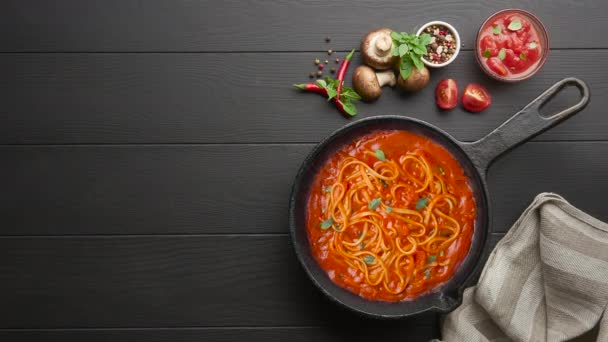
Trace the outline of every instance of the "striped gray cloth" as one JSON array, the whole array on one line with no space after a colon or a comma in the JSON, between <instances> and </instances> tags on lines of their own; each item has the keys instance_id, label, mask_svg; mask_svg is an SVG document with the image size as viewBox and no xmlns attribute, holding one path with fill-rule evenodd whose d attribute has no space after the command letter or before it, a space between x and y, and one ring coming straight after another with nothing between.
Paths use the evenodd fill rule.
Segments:
<instances>
[{"instance_id":1,"label":"striped gray cloth","mask_svg":"<svg viewBox=\"0 0 608 342\"><path fill-rule=\"evenodd\" d=\"M447 342L502 341L567 341L579 336L599 325L598 337L590 340L608 342L608 225L575 208L558 195L549 193L539 194L490 255L476 287L467 289L464 294L463 304L447 316L442 325L443 340Z\"/></svg>"}]
</instances>

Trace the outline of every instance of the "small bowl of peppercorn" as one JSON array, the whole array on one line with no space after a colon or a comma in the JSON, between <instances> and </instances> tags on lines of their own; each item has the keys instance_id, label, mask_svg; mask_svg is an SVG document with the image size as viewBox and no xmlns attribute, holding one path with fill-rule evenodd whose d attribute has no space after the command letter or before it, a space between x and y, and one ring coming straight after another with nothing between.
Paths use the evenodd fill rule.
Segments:
<instances>
[{"instance_id":1,"label":"small bowl of peppercorn","mask_svg":"<svg viewBox=\"0 0 608 342\"><path fill-rule=\"evenodd\" d=\"M448 23L441 21L432 21L425 24L418 30L417 35L428 34L431 36L431 40L427 47L427 53L422 58L423 63L429 67L434 68L439 68L449 65L456 58L460 51L461 43L460 37L456 29Z\"/></svg>"}]
</instances>

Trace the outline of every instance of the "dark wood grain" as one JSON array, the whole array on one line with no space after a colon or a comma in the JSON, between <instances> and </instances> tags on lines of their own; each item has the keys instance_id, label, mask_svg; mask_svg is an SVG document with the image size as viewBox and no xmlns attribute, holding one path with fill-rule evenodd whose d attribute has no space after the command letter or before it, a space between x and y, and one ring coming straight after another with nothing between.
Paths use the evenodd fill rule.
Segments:
<instances>
[{"instance_id":1,"label":"dark wood grain","mask_svg":"<svg viewBox=\"0 0 608 342\"><path fill-rule=\"evenodd\" d=\"M2 235L121 234L184 234L283 233L287 232L287 206L291 185L300 164L313 145L177 145L165 146L143 145L139 146L44 146L0 147L0 158L8 167L0 168L0 216L2 220ZM608 190L607 183L602 180L608 172L608 164L604 161L608 151L608 142L578 142L574 143L532 142L518 148L492 167L488 178L494 217L492 230L505 232L538 192L553 191L563 195L580 208L607 221L608 216L601 198Z\"/></svg>"},{"instance_id":2,"label":"dark wood grain","mask_svg":"<svg viewBox=\"0 0 608 342\"><path fill-rule=\"evenodd\" d=\"M290 84L308 81L307 75L313 66L314 53L274 53L270 54L0 54L0 92L4 95L0 105L0 144L151 143L317 142L323 137L353 120L346 119L318 95L298 93ZM608 105L608 80L595 64L580 61L607 60L608 50L553 51L543 70L532 79L518 84L508 84L492 81L481 73L471 52L466 52L450 67L433 72L431 84L419 94L405 95L389 88L377 103L358 105L360 112L358 119L374 115L395 114L409 115L437 125L460 139L470 141L479 138L496 127L555 82L567 76L576 76L588 82L593 94L591 103L583 113L538 138L546 140L608 140L608 122L604 113ZM439 80L446 77L457 78L462 92L467 83L474 82L487 86L492 96L493 105L482 114L469 114L458 108L447 113L439 111L434 102L434 87ZM563 107L577 100L577 92L571 91L556 100L554 108Z\"/></svg>"},{"instance_id":3,"label":"dark wood grain","mask_svg":"<svg viewBox=\"0 0 608 342\"><path fill-rule=\"evenodd\" d=\"M410 31L431 20L443 19L458 27L466 48L472 47L478 28L487 17L498 10L510 7L530 10L541 18L550 33L552 46L560 48L577 48L608 47L606 39L599 39L595 33L608 31L608 24L605 20L608 4L602 1L584 0L531 1L517 0L506 3L499 1L474 2L463 0L454 0L430 2L423 0L407 1L387 0L379 4L375 1L325 1L321 0L289 2L275 0L239 1L162 1L112 0L101 3L93 1L67 0L49 2L42 0L6 0L0 14L0 46L2 51L297 51L326 50L328 46L323 39L328 35L332 37L331 48L344 50L356 47L365 32L378 27L388 27L401 31Z\"/></svg>"},{"instance_id":4,"label":"dark wood grain","mask_svg":"<svg viewBox=\"0 0 608 342\"><path fill-rule=\"evenodd\" d=\"M304 273L296 259L287 235L277 236L185 236L141 237L44 237L0 238L0 283L2 287L0 294L3 309L0 313L0 328L72 328L266 326L329 326L330 332L351 335L372 331L376 328L399 329L406 333L410 327L428 327L435 323L433 315L424 315L417 318L394 321L379 321L359 316L331 302L318 291ZM495 244L501 235L492 235L490 246Z\"/></svg>"},{"instance_id":5,"label":"dark wood grain","mask_svg":"<svg viewBox=\"0 0 608 342\"><path fill-rule=\"evenodd\" d=\"M429 337L423 341L438 335L437 328L427 322L421 322L417 324L412 324L402 321L379 324L371 321L365 329L357 326L345 327L298 327L286 328L282 327L272 328L240 328L220 329L216 328L168 329L86 330L36 331L12 331L8 332L0 330L0 339L7 341L16 342L44 341L49 342L110 342L131 342L135 341L158 342L165 341L178 342L233 342L237 341L258 342L339 342L343 341L360 342L368 342L380 335L388 341L397 341L401 340L417 342L424 340L412 339L418 337Z\"/></svg>"}]
</instances>

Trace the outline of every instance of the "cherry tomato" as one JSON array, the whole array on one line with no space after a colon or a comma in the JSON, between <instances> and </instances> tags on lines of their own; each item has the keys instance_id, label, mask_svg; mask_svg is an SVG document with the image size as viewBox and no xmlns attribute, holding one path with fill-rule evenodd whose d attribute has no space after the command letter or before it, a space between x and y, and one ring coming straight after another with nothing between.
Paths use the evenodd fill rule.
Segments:
<instances>
[{"instance_id":1,"label":"cherry tomato","mask_svg":"<svg viewBox=\"0 0 608 342\"><path fill-rule=\"evenodd\" d=\"M490 70L491 70L500 76L504 76L503 77L508 75L508 71L504 65L501 60L496 57L492 57L488 59L486 63Z\"/></svg>"},{"instance_id":2,"label":"cherry tomato","mask_svg":"<svg viewBox=\"0 0 608 342\"><path fill-rule=\"evenodd\" d=\"M528 66L526 62L526 61L521 60L520 55L511 50L506 50L506 56L503 62L503 63L511 72L516 73L520 73L526 70Z\"/></svg>"},{"instance_id":3,"label":"cherry tomato","mask_svg":"<svg viewBox=\"0 0 608 342\"><path fill-rule=\"evenodd\" d=\"M465 110L475 113L480 112L484 110L491 105L491 99L487 91L482 86L475 84L469 84L465 89L464 93L462 97L462 103Z\"/></svg>"},{"instance_id":4,"label":"cherry tomato","mask_svg":"<svg viewBox=\"0 0 608 342\"><path fill-rule=\"evenodd\" d=\"M490 56L495 56L497 55L499 50L496 43L492 37L490 36L486 36L484 37L483 37L480 43L480 53L483 57L484 52L487 50L490 52Z\"/></svg>"},{"instance_id":5,"label":"cherry tomato","mask_svg":"<svg viewBox=\"0 0 608 342\"><path fill-rule=\"evenodd\" d=\"M536 43L534 43L534 45L529 44L528 42L527 47L526 60L531 64L532 64L537 61L540 57L540 46ZM530 46L535 46L533 47L535 48L530 48Z\"/></svg>"},{"instance_id":6,"label":"cherry tomato","mask_svg":"<svg viewBox=\"0 0 608 342\"><path fill-rule=\"evenodd\" d=\"M438 84L436 88L436 102L439 108L448 110L455 108L457 104L458 98L458 89L456 81L452 79L442 79Z\"/></svg>"}]
</instances>

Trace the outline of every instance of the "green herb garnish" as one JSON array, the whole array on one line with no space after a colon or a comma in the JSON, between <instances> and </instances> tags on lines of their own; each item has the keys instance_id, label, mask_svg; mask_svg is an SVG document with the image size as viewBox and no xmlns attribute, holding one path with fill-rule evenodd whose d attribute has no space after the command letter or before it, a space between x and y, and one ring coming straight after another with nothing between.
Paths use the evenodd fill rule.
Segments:
<instances>
[{"instance_id":1,"label":"green herb garnish","mask_svg":"<svg viewBox=\"0 0 608 342\"><path fill-rule=\"evenodd\" d=\"M440 166L437 166L437 168L438 172L442 175L445 175L444 169Z\"/></svg>"},{"instance_id":2,"label":"green herb garnish","mask_svg":"<svg viewBox=\"0 0 608 342\"><path fill-rule=\"evenodd\" d=\"M375 260L375 258L373 256L369 255L365 257L364 256L363 260L367 265L372 264Z\"/></svg>"},{"instance_id":3,"label":"green herb garnish","mask_svg":"<svg viewBox=\"0 0 608 342\"><path fill-rule=\"evenodd\" d=\"M483 57L487 58L491 57L491 51L490 53L489 49L486 48L483 53L483 55L482 53Z\"/></svg>"},{"instance_id":4,"label":"green herb garnish","mask_svg":"<svg viewBox=\"0 0 608 342\"><path fill-rule=\"evenodd\" d=\"M389 185L388 184L385 180L381 179L380 180L380 181L382 185L384 188L388 188Z\"/></svg>"},{"instance_id":5,"label":"green herb garnish","mask_svg":"<svg viewBox=\"0 0 608 342\"><path fill-rule=\"evenodd\" d=\"M380 149L376 149L378 150L375 150L375 154L378 159L382 161L385 161L386 159L384 152Z\"/></svg>"},{"instance_id":6,"label":"green herb garnish","mask_svg":"<svg viewBox=\"0 0 608 342\"><path fill-rule=\"evenodd\" d=\"M357 110L353 102L353 101L360 100L361 98L354 89L346 87L342 87L340 95L340 101L345 112L351 116L357 115ZM326 90L328 98L327 100L330 101L338 95L337 88L340 82L340 81L333 79L329 77L326 77L325 80L317 80L316 83L322 89ZM299 84L295 84L294 86L300 89L304 89L305 85Z\"/></svg>"},{"instance_id":7,"label":"green herb garnish","mask_svg":"<svg viewBox=\"0 0 608 342\"><path fill-rule=\"evenodd\" d=\"M498 58L501 60L504 60L506 56L506 50L505 48L501 48L501 49L498 54Z\"/></svg>"},{"instance_id":8,"label":"green herb garnish","mask_svg":"<svg viewBox=\"0 0 608 342\"><path fill-rule=\"evenodd\" d=\"M416 203L416 208L417 210L421 210L425 208L427 205L429 201L430 200L426 197L421 197Z\"/></svg>"},{"instance_id":9,"label":"green herb garnish","mask_svg":"<svg viewBox=\"0 0 608 342\"><path fill-rule=\"evenodd\" d=\"M430 263L428 264L435 262L436 260L436 256L434 255L432 255L427 258L427 263Z\"/></svg>"},{"instance_id":10,"label":"green herb garnish","mask_svg":"<svg viewBox=\"0 0 608 342\"><path fill-rule=\"evenodd\" d=\"M527 59L526 55L524 53L520 53L520 59L524 61Z\"/></svg>"},{"instance_id":11,"label":"green herb garnish","mask_svg":"<svg viewBox=\"0 0 608 342\"><path fill-rule=\"evenodd\" d=\"M426 269L424 275L425 275L424 278L426 279L430 278L430 269Z\"/></svg>"},{"instance_id":12,"label":"green herb garnish","mask_svg":"<svg viewBox=\"0 0 608 342\"><path fill-rule=\"evenodd\" d=\"M393 211L391 207L386 206L385 209L385 210L387 213L391 213Z\"/></svg>"},{"instance_id":13,"label":"green herb garnish","mask_svg":"<svg viewBox=\"0 0 608 342\"><path fill-rule=\"evenodd\" d=\"M511 22L508 26L508 29L512 31L516 31L521 29L522 28L522 24L520 20L518 19L516 19L512 21Z\"/></svg>"},{"instance_id":14,"label":"green herb garnish","mask_svg":"<svg viewBox=\"0 0 608 342\"><path fill-rule=\"evenodd\" d=\"M537 43L536 42L532 42L529 44L529 48L533 49L537 47Z\"/></svg>"},{"instance_id":15,"label":"green herb garnish","mask_svg":"<svg viewBox=\"0 0 608 342\"><path fill-rule=\"evenodd\" d=\"M325 230L330 228L333 224L333 220L334 219L330 218L321 223L320 227Z\"/></svg>"},{"instance_id":16,"label":"green herb garnish","mask_svg":"<svg viewBox=\"0 0 608 342\"><path fill-rule=\"evenodd\" d=\"M371 200L368 206L370 210L376 210L379 206L381 202L381 198L376 198Z\"/></svg>"},{"instance_id":17,"label":"green herb garnish","mask_svg":"<svg viewBox=\"0 0 608 342\"><path fill-rule=\"evenodd\" d=\"M503 29L499 26L494 26L492 29L494 35L498 35L501 34L502 30Z\"/></svg>"},{"instance_id":18,"label":"green herb garnish","mask_svg":"<svg viewBox=\"0 0 608 342\"><path fill-rule=\"evenodd\" d=\"M392 55L400 58L399 68L400 70L400 76L405 80L407 80L411 74L414 66L421 71L424 67L424 63L422 61L422 57L427 54L426 46L430 43L431 37L429 34L425 33L419 36L407 34L406 32L391 32L391 37L393 41L393 46Z\"/></svg>"}]
</instances>

